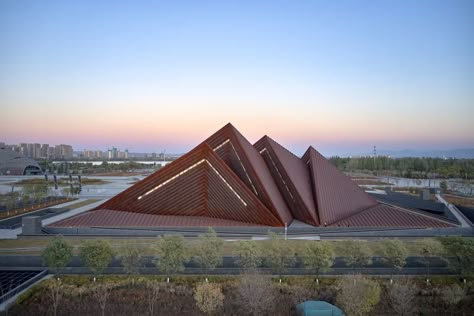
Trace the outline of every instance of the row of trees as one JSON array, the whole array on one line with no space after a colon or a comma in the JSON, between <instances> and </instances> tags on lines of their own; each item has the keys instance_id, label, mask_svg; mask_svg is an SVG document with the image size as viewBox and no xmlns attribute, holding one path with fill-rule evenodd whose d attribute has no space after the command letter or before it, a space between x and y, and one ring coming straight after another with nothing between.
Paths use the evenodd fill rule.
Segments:
<instances>
[{"instance_id":1,"label":"row of trees","mask_svg":"<svg viewBox=\"0 0 474 316\"><path fill-rule=\"evenodd\" d=\"M319 275L333 266L335 258L334 249L331 243L314 241L305 243L305 247L300 254L296 254L290 243L280 238L275 233L269 233L269 240L264 243L258 243L254 241L239 241L235 251L238 262L243 271L247 273L254 272L262 265L270 268L274 274L283 275L289 268L294 266L298 256L307 272L315 276L315 281L319 283ZM198 244L191 250L188 244L181 235L166 235L159 238L153 248L153 252L156 256L154 263L160 272L170 277L183 271L186 263L193 257L206 275L222 264L223 254L223 240L217 236L216 232L210 228L207 232L200 236ZM474 273L474 240L460 237L447 237L441 239L441 244L434 239L422 239L417 242L417 248L424 261L429 276L431 257L444 252L457 272L464 277ZM80 246L79 255L84 265L90 269L94 276L103 272L111 262L114 256L114 252L109 243L103 240L88 240ZM54 237L43 252L42 256L46 265L57 272L69 263L73 255L72 246L61 236ZM366 241L343 241L345 255L341 258L355 272L361 273L363 267L371 264L374 254ZM387 266L391 268L392 274L401 270L405 264L408 253L404 243L395 239L388 239L378 243L379 260L383 260ZM143 264L144 251L132 243L125 243L116 253L116 257L120 260L125 272L132 275L138 275Z\"/></svg>"},{"instance_id":2,"label":"row of trees","mask_svg":"<svg viewBox=\"0 0 474 316\"><path fill-rule=\"evenodd\" d=\"M445 178L451 178L474 179L474 159L453 159L431 158L390 158L386 156L370 157L341 158L336 156L329 159L338 169L349 172L360 171L378 171L391 174L392 175L412 178L428 178L432 177Z\"/></svg>"}]
</instances>

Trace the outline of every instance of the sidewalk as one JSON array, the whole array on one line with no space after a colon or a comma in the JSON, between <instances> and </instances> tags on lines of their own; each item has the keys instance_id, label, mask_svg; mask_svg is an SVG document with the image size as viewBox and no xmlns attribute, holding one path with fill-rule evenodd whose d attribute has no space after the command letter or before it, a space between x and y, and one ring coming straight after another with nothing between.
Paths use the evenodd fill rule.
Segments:
<instances>
[{"instance_id":1,"label":"sidewalk","mask_svg":"<svg viewBox=\"0 0 474 316\"><path fill-rule=\"evenodd\" d=\"M447 202L440 194L436 194L436 198L442 203L446 205L456 218L461 224L461 227L471 227L471 226L465 219L463 215L454 205Z\"/></svg>"},{"instance_id":2,"label":"sidewalk","mask_svg":"<svg viewBox=\"0 0 474 316\"><path fill-rule=\"evenodd\" d=\"M100 200L96 202L80 207L59 215L46 219L42 221L43 226L47 226L48 225L64 219L84 212L94 208L105 202L108 199L103 199L105 200ZM80 201L76 201L76 203L78 202Z\"/></svg>"}]
</instances>

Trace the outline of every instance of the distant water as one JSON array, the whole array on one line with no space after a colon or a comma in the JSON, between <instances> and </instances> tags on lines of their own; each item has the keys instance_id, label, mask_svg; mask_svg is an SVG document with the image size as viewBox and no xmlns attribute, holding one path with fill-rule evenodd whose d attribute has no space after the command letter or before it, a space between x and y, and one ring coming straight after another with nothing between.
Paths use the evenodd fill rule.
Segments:
<instances>
[{"instance_id":1,"label":"distant water","mask_svg":"<svg viewBox=\"0 0 474 316\"><path fill-rule=\"evenodd\" d=\"M95 166L100 165L102 165L103 161L91 161L88 160L84 161L53 161L54 164L58 164L67 162L68 163L77 163L86 164L90 163ZM159 165L164 166L172 162L173 161L132 161L134 162L147 165ZM121 164L126 163L131 161L105 161L109 164Z\"/></svg>"}]
</instances>

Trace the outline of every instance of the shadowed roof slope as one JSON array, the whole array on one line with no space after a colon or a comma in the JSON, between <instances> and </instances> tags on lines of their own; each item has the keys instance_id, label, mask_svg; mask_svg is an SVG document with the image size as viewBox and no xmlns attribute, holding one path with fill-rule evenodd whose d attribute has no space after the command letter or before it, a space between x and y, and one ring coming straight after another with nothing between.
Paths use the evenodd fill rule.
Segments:
<instances>
[{"instance_id":1,"label":"shadowed roof slope","mask_svg":"<svg viewBox=\"0 0 474 316\"><path fill-rule=\"evenodd\" d=\"M311 187L311 180L308 167L301 159L276 142L268 136L264 136L260 140L256 142L254 146L260 153L264 159L273 176L274 181L276 182L290 209L294 218L312 225L320 225Z\"/></svg>"},{"instance_id":2,"label":"shadowed roof slope","mask_svg":"<svg viewBox=\"0 0 474 316\"><path fill-rule=\"evenodd\" d=\"M320 221L321 225L329 225L344 218L348 217L377 204L376 200L372 198L360 188L348 177L340 171L318 152L314 148L310 146L302 158L304 162L308 164L310 169L310 173L313 183L313 190Z\"/></svg>"},{"instance_id":3,"label":"shadowed roof slope","mask_svg":"<svg viewBox=\"0 0 474 316\"><path fill-rule=\"evenodd\" d=\"M262 157L259 153L252 145L232 124L230 122L203 142L209 145L225 162L256 196L280 221L280 225L290 224L293 218L273 178Z\"/></svg>"},{"instance_id":4,"label":"shadowed roof slope","mask_svg":"<svg viewBox=\"0 0 474 316\"><path fill-rule=\"evenodd\" d=\"M206 217L250 223L259 225L282 226L280 222L241 181L207 144L201 144L192 151L129 188L103 204L97 207L96 210L102 209L158 215Z\"/></svg>"}]
</instances>

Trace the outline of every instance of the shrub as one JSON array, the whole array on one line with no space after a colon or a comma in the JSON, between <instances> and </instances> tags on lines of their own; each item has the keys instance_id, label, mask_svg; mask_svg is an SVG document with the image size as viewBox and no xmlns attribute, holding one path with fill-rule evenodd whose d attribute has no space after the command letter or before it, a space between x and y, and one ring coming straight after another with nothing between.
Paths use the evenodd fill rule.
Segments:
<instances>
[{"instance_id":1,"label":"shrub","mask_svg":"<svg viewBox=\"0 0 474 316\"><path fill-rule=\"evenodd\" d=\"M199 309L204 313L210 315L218 310L222 307L224 299L224 294L223 296L221 285L214 283L208 283L204 282L197 285L194 292L194 298Z\"/></svg>"}]
</instances>

